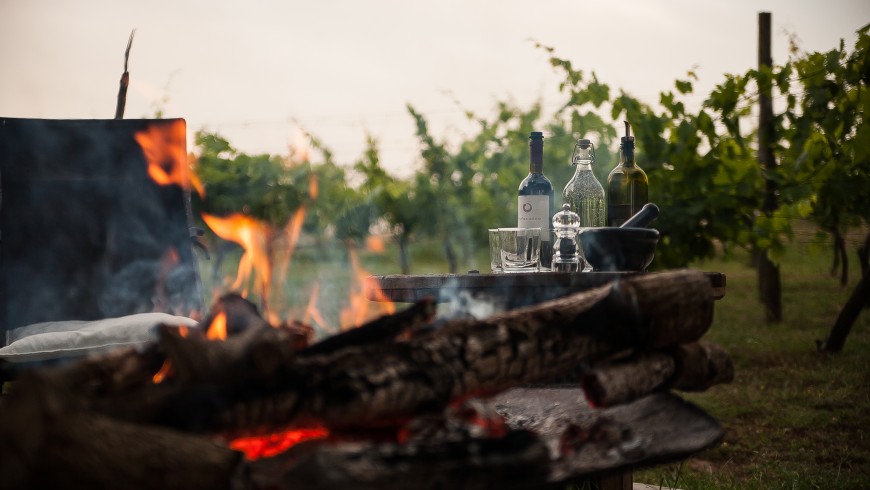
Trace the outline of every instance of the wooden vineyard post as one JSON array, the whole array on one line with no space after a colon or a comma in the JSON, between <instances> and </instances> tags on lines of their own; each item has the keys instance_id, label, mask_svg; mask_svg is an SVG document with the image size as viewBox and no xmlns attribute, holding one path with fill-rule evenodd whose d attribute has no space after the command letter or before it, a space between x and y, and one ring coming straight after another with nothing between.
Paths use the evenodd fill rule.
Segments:
<instances>
[{"instance_id":1,"label":"wooden vineyard post","mask_svg":"<svg viewBox=\"0 0 870 490\"><path fill-rule=\"evenodd\" d=\"M764 174L765 187L762 210L769 218L778 207L776 195L777 191L776 184L770 175L777 167L773 151L776 138L772 106L772 79L763 77L762 73L769 73L772 67L771 48L771 13L761 11L758 18L759 30L758 69L760 74L758 83L759 101L758 161ZM757 250L757 268L760 300L764 306L766 322L782 322L781 285L779 267L771 261L767 254L767 249Z\"/></svg>"}]
</instances>

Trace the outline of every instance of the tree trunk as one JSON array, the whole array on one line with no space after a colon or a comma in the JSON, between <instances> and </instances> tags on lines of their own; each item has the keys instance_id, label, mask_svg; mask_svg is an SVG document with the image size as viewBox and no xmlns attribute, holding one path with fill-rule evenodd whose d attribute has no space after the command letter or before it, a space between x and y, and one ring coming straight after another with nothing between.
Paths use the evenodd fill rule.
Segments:
<instances>
[{"instance_id":1,"label":"tree trunk","mask_svg":"<svg viewBox=\"0 0 870 490\"><path fill-rule=\"evenodd\" d=\"M407 275L411 273L410 263L409 259L408 242L408 237L403 231L398 235L399 255L400 267L402 274Z\"/></svg>"},{"instance_id":2,"label":"tree trunk","mask_svg":"<svg viewBox=\"0 0 870 490\"><path fill-rule=\"evenodd\" d=\"M858 267L862 272L862 276L866 276L869 269L870 271L870 231L868 231L868 235L865 239L864 245L858 249L859 262ZM865 308L870 308L870 296L868 296L865 304Z\"/></svg>"},{"instance_id":3,"label":"tree trunk","mask_svg":"<svg viewBox=\"0 0 870 490\"><path fill-rule=\"evenodd\" d=\"M781 284L779 266L773 263L768 257L766 253L759 254L758 269L758 283L760 298L765 310L765 320L769 323L778 323L782 321Z\"/></svg>"},{"instance_id":4,"label":"tree trunk","mask_svg":"<svg viewBox=\"0 0 870 490\"><path fill-rule=\"evenodd\" d=\"M446 236L442 238L445 253L445 257L448 263L449 273L454 274L458 271L458 264L457 255L451 242Z\"/></svg>"},{"instance_id":5,"label":"tree trunk","mask_svg":"<svg viewBox=\"0 0 870 490\"><path fill-rule=\"evenodd\" d=\"M819 350L827 352L840 352L850 331L861 311L870 301L870 265L868 265L868 255L870 255L870 233L868 233L863 246L859 251L859 265L862 269L862 276L846 303L841 310L826 340L817 343Z\"/></svg>"},{"instance_id":6,"label":"tree trunk","mask_svg":"<svg viewBox=\"0 0 870 490\"><path fill-rule=\"evenodd\" d=\"M835 276L839 268L840 271L840 282L843 287L848 283L848 256L844 238L841 233L838 226L834 226L828 231L830 231L834 240L834 258L831 270L831 275Z\"/></svg>"}]
</instances>

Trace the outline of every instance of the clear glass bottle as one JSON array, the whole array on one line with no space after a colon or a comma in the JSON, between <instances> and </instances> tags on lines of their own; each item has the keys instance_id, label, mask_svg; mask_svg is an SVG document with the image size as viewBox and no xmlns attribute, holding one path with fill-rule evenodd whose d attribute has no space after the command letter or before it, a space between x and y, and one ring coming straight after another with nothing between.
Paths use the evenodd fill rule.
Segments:
<instances>
[{"instance_id":1,"label":"clear glass bottle","mask_svg":"<svg viewBox=\"0 0 870 490\"><path fill-rule=\"evenodd\" d=\"M635 162L635 138L630 135L630 124L625 120L625 136L621 138L620 151L620 161L608 176L607 203L607 225L616 227L620 226L633 215L639 211L648 201L648 179L644 171Z\"/></svg>"},{"instance_id":2,"label":"clear glass bottle","mask_svg":"<svg viewBox=\"0 0 870 490\"><path fill-rule=\"evenodd\" d=\"M529 139L530 155L529 174L520 184L518 190L518 228L541 228L541 236L540 264L542 269L550 270L552 256L551 219L553 215L554 201L553 187L550 181L543 173L543 132L531 132Z\"/></svg>"},{"instance_id":3,"label":"clear glass bottle","mask_svg":"<svg viewBox=\"0 0 870 490\"><path fill-rule=\"evenodd\" d=\"M606 222L605 191L593 173L592 168L594 161L594 146L589 139L579 139L575 145L571 163L576 167L575 173L564 189L562 194L564 202L570 205L571 209L579 215L579 224L580 230L591 227L604 227Z\"/></svg>"}]
</instances>

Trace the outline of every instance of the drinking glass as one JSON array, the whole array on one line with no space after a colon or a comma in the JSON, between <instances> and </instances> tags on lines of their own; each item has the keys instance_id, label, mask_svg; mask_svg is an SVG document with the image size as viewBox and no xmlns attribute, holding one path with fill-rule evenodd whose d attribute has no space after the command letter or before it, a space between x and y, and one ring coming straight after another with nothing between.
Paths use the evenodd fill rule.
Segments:
<instances>
[{"instance_id":1,"label":"drinking glass","mask_svg":"<svg viewBox=\"0 0 870 490\"><path fill-rule=\"evenodd\" d=\"M499 228L493 228L492 229L488 229L489 241L490 263L492 272L497 273L503 273L501 255L501 250L499 236Z\"/></svg>"},{"instance_id":2,"label":"drinking glass","mask_svg":"<svg viewBox=\"0 0 870 490\"><path fill-rule=\"evenodd\" d=\"M498 228L501 252L502 268L506 273L525 272L537 272L539 268L541 228Z\"/></svg>"}]
</instances>

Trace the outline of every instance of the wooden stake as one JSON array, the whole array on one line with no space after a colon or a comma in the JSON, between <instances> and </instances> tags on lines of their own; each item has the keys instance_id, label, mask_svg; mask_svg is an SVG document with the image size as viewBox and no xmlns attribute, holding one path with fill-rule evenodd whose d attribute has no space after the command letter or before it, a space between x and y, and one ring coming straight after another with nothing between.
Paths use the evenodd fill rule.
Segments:
<instances>
[{"instance_id":1,"label":"wooden stake","mask_svg":"<svg viewBox=\"0 0 870 490\"><path fill-rule=\"evenodd\" d=\"M124 56L124 71L120 80L120 84L117 99L115 115L115 119L123 119L125 109L127 92L129 81L128 62L135 31L133 28L129 37Z\"/></svg>"},{"instance_id":2,"label":"wooden stake","mask_svg":"<svg viewBox=\"0 0 870 490\"><path fill-rule=\"evenodd\" d=\"M767 81L759 81L759 103L758 162L762 166L765 184L765 191L762 210L769 218L777 208L777 186L771 175L777 167L773 150L776 138L771 96L773 81L769 76ZM781 285L779 267L771 261L767 254L767 249L758 250L757 267L760 299L765 308L765 315L768 322L782 322ZM770 73L772 68L771 45L771 14L767 12L760 12L758 18L759 28L758 73Z\"/></svg>"}]
</instances>

